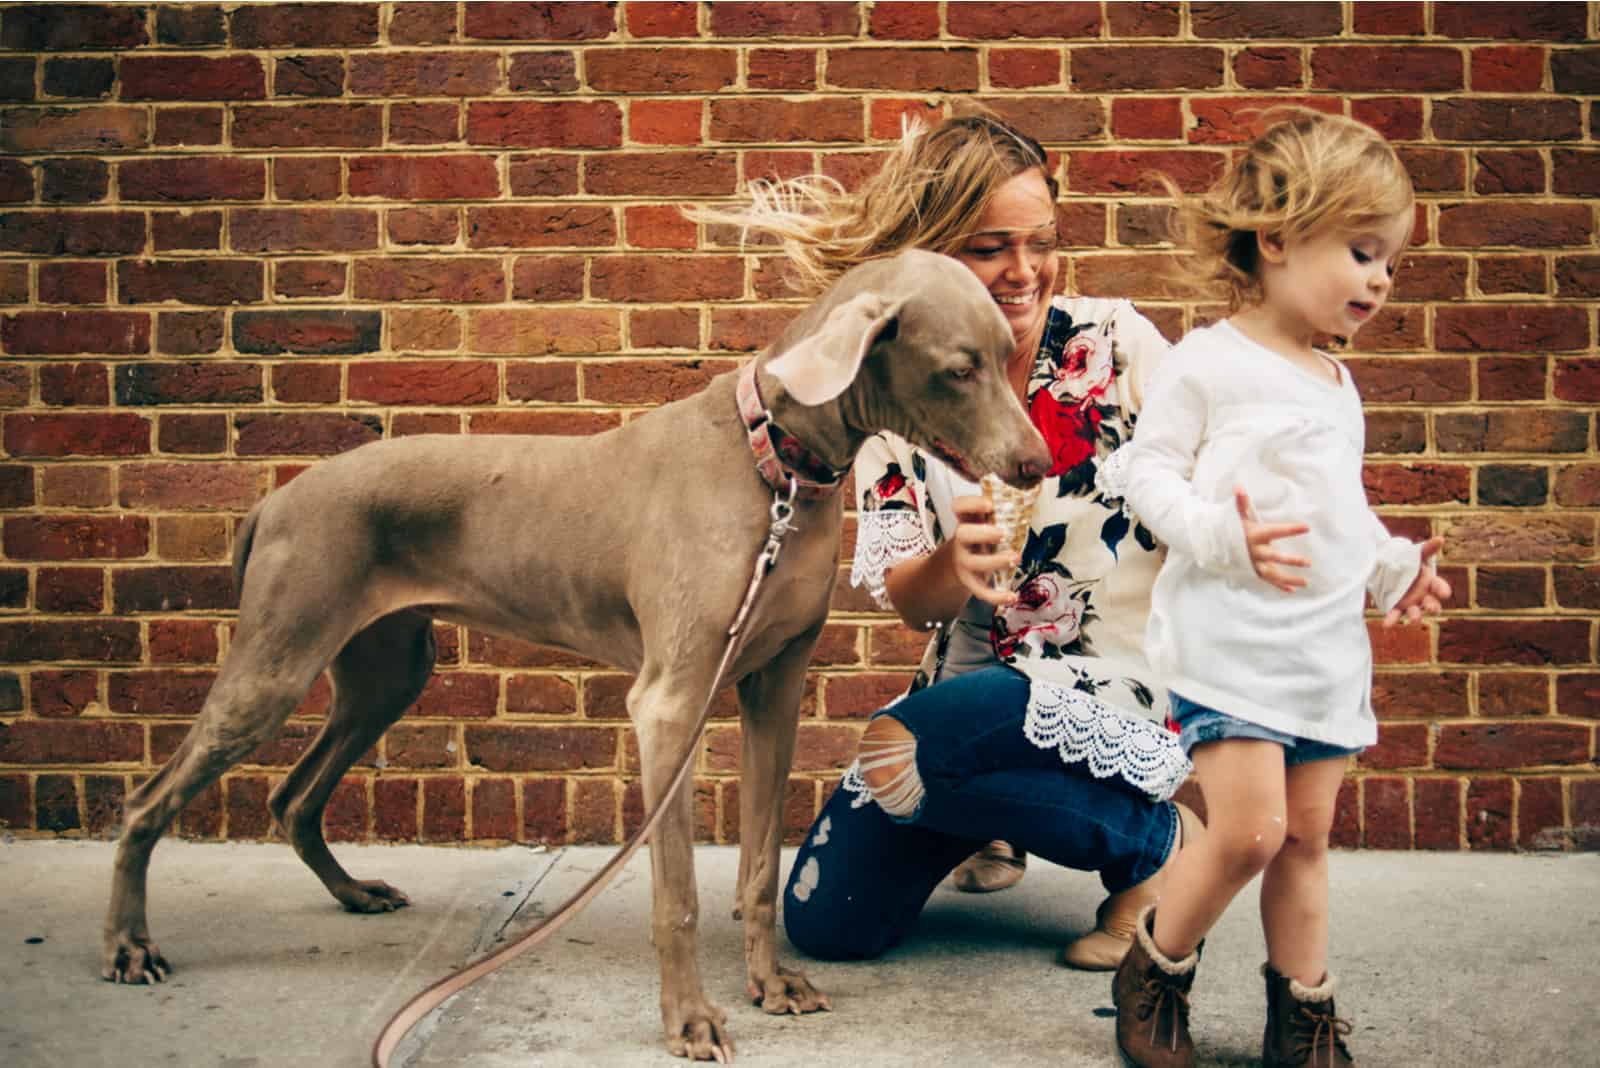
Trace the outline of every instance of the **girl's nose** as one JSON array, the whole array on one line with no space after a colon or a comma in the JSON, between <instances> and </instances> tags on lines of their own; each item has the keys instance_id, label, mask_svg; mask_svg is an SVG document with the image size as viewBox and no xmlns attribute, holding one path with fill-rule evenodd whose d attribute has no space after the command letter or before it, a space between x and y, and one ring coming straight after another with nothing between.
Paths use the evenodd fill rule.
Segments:
<instances>
[{"instance_id":1,"label":"girl's nose","mask_svg":"<svg viewBox=\"0 0 1600 1068\"><path fill-rule=\"evenodd\" d=\"M1006 274L1015 279L1026 281L1031 279L1039 272L1041 264L1025 245L1012 245L1009 250L1006 267Z\"/></svg>"}]
</instances>

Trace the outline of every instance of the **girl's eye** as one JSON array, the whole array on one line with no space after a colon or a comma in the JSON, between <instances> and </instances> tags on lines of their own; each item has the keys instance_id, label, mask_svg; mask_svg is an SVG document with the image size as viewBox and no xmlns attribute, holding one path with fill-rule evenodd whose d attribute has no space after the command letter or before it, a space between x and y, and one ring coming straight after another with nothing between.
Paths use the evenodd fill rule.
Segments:
<instances>
[{"instance_id":1,"label":"girl's eye","mask_svg":"<svg viewBox=\"0 0 1600 1068\"><path fill-rule=\"evenodd\" d=\"M1370 263L1373 259L1369 254L1359 249L1352 249L1351 251L1354 258L1357 263L1363 265Z\"/></svg>"}]
</instances>

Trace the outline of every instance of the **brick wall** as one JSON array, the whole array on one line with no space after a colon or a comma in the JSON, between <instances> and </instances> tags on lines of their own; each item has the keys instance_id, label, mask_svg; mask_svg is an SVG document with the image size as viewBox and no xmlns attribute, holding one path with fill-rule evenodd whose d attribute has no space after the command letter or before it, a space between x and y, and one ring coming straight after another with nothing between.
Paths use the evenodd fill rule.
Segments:
<instances>
[{"instance_id":1,"label":"brick wall","mask_svg":"<svg viewBox=\"0 0 1600 1068\"><path fill-rule=\"evenodd\" d=\"M821 170L849 181L869 170L902 118L945 93L979 97L1039 135L1059 160L1068 285L1083 293L1132 296L1173 337L1197 314L1158 281L1160 204L1140 176L1158 166L1192 187L1218 171L1248 105L1281 99L1341 110L1377 125L1401 146L1424 200L1423 223L1391 304L1350 359L1369 405L1370 494L1396 531L1443 534L1456 603L1441 621L1375 634L1381 739L1349 777L1336 830L1339 844L1424 850L1600 847L1596 401L1600 62L1596 4L580 3L556 4L0 5L0 824L22 833L109 835L125 793L175 750L228 644L230 536L250 503L321 455L411 432L588 432L609 427L736 366L794 312L769 264L682 220L680 205L733 197L746 178ZM547 651L441 626L441 668L417 708L348 776L328 810L331 836L344 840L615 841L641 814L620 674ZM801 830L850 753L864 715L903 686L920 642L842 585L805 700L787 822ZM180 832L208 838L267 836L266 793L318 730L322 686L283 734L186 811ZM737 838L737 723L726 700L696 777L699 832L706 841Z\"/></svg>"}]
</instances>

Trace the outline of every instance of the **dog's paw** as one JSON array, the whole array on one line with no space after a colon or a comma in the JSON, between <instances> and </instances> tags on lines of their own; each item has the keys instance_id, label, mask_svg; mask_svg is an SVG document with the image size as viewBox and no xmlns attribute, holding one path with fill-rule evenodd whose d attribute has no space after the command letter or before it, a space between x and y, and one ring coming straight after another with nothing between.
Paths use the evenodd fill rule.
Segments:
<instances>
[{"instance_id":1,"label":"dog's paw","mask_svg":"<svg viewBox=\"0 0 1600 1068\"><path fill-rule=\"evenodd\" d=\"M150 984L162 982L173 970L155 944L147 939L124 935L106 948L100 975L104 980L121 984Z\"/></svg>"},{"instance_id":2,"label":"dog's paw","mask_svg":"<svg viewBox=\"0 0 1600 1068\"><path fill-rule=\"evenodd\" d=\"M360 913L377 913L393 911L410 905L409 897L400 890L380 880L352 880L349 884L335 892L335 896L348 911Z\"/></svg>"},{"instance_id":3,"label":"dog's paw","mask_svg":"<svg viewBox=\"0 0 1600 1068\"><path fill-rule=\"evenodd\" d=\"M780 1015L791 1014L795 1015L832 1010L828 997L812 985L804 973L778 965L774 974L758 981L753 976L747 986L747 991L753 1002L769 1014Z\"/></svg>"},{"instance_id":4,"label":"dog's paw","mask_svg":"<svg viewBox=\"0 0 1600 1068\"><path fill-rule=\"evenodd\" d=\"M693 1013L676 1029L669 1028L667 1045L671 1054L694 1061L714 1061L718 1063L730 1063L734 1056L734 1044L725 1027L726 1014L707 1004L702 1011Z\"/></svg>"}]
</instances>

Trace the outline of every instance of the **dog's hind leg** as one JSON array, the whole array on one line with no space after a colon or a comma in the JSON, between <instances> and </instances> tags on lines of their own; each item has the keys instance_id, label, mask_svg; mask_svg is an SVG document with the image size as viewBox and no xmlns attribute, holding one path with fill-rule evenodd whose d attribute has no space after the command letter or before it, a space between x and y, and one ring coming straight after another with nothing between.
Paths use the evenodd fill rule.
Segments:
<instances>
[{"instance_id":1,"label":"dog's hind leg","mask_svg":"<svg viewBox=\"0 0 1600 1068\"><path fill-rule=\"evenodd\" d=\"M170 823L193 798L280 729L326 663L308 656L287 659L241 642L227 659L191 730L166 764L129 796L115 857L110 902L102 936L101 976L109 981L139 983L163 980L171 968L149 936L146 915L147 874L151 852Z\"/></svg>"},{"instance_id":2,"label":"dog's hind leg","mask_svg":"<svg viewBox=\"0 0 1600 1068\"><path fill-rule=\"evenodd\" d=\"M743 679L738 686L742 731L740 802L740 858L737 897L744 924L747 994L769 1014L804 1013L830 1008L827 997L812 986L803 973L783 967L776 957L775 929L784 797L796 738L799 703L802 697L807 665L820 628L794 639L772 662Z\"/></svg>"},{"instance_id":3,"label":"dog's hind leg","mask_svg":"<svg viewBox=\"0 0 1600 1068\"><path fill-rule=\"evenodd\" d=\"M410 903L404 892L380 880L358 880L351 877L327 847L322 826L323 809L346 771L403 715L425 686L434 666L435 648L431 619L416 612L402 611L379 619L351 638L330 666L334 697L325 726L269 800L271 812L303 861L347 910L366 913L390 911Z\"/></svg>"}]
</instances>

